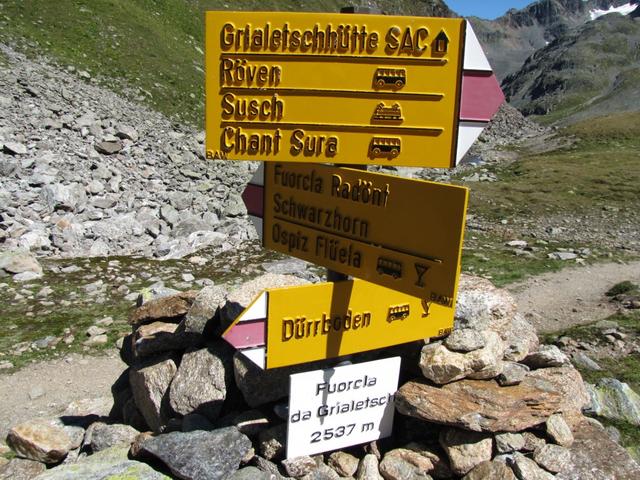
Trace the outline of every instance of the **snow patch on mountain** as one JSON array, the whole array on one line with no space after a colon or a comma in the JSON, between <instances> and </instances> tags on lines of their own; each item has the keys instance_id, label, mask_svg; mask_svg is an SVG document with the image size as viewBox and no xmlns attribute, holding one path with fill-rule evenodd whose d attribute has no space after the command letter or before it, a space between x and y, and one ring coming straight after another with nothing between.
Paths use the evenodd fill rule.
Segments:
<instances>
[{"instance_id":1,"label":"snow patch on mountain","mask_svg":"<svg viewBox=\"0 0 640 480\"><path fill-rule=\"evenodd\" d=\"M634 11L637 7L637 4L628 3L617 7L612 6L607 10L602 10L596 9L589 11L591 19L592 21L599 17L611 13L618 13L624 15L628 15Z\"/></svg>"}]
</instances>

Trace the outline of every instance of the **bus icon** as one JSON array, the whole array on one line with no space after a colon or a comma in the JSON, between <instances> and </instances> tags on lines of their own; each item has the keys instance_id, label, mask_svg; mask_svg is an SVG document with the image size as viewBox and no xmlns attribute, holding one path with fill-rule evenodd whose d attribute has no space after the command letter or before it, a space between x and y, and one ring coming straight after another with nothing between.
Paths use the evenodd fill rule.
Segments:
<instances>
[{"instance_id":1,"label":"bus icon","mask_svg":"<svg viewBox=\"0 0 640 480\"><path fill-rule=\"evenodd\" d=\"M398 279L402 277L402 264L397 261L382 257L378 257L376 271L381 275L387 275L391 276L395 279Z\"/></svg>"},{"instance_id":2,"label":"bus icon","mask_svg":"<svg viewBox=\"0 0 640 480\"><path fill-rule=\"evenodd\" d=\"M374 79L374 85L378 88L390 87L393 88L402 88L406 83L406 69L380 68L375 70Z\"/></svg>"},{"instance_id":3,"label":"bus icon","mask_svg":"<svg viewBox=\"0 0 640 480\"><path fill-rule=\"evenodd\" d=\"M390 157L392 158L398 156L401 150L401 139L392 137L373 137L370 146L370 152L373 157Z\"/></svg>"},{"instance_id":4,"label":"bus icon","mask_svg":"<svg viewBox=\"0 0 640 480\"><path fill-rule=\"evenodd\" d=\"M394 321L406 319L410 313L410 305L408 304L397 306L393 306L389 307L387 321L390 323Z\"/></svg>"}]
</instances>

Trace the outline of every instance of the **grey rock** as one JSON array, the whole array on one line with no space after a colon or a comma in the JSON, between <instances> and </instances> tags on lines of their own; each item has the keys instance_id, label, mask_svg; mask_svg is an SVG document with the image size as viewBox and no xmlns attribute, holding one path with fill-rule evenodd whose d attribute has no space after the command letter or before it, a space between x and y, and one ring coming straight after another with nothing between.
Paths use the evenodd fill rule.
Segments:
<instances>
[{"instance_id":1,"label":"grey rock","mask_svg":"<svg viewBox=\"0 0 640 480\"><path fill-rule=\"evenodd\" d=\"M309 456L298 456L300 457L289 458L281 461L281 463L285 470L287 474L291 477L301 477L310 473L318 468L318 467L314 459Z\"/></svg>"},{"instance_id":2,"label":"grey rock","mask_svg":"<svg viewBox=\"0 0 640 480\"><path fill-rule=\"evenodd\" d=\"M546 444L546 441L532 432L522 432L522 434L525 442L523 448L522 446L522 451L527 452L532 452L542 447Z\"/></svg>"},{"instance_id":3,"label":"grey rock","mask_svg":"<svg viewBox=\"0 0 640 480\"><path fill-rule=\"evenodd\" d=\"M118 139L114 140L108 141L103 141L97 142L94 146L96 151L105 155L111 155L120 152L123 148L123 143Z\"/></svg>"},{"instance_id":4,"label":"grey rock","mask_svg":"<svg viewBox=\"0 0 640 480\"><path fill-rule=\"evenodd\" d=\"M56 467L39 476L37 480L88 480L123 479L150 480L170 480L170 477L158 472L145 463L128 459L128 447L113 447L80 459L75 463Z\"/></svg>"},{"instance_id":5,"label":"grey rock","mask_svg":"<svg viewBox=\"0 0 640 480\"><path fill-rule=\"evenodd\" d=\"M436 343L425 345L422 350L420 360L420 367L424 376L437 384L443 384L466 378L481 379L494 378L502 372L502 359L506 346L497 333L490 331L484 331L482 336L485 346L479 349L466 353L452 352L442 344Z\"/></svg>"},{"instance_id":6,"label":"grey rock","mask_svg":"<svg viewBox=\"0 0 640 480\"><path fill-rule=\"evenodd\" d=\"M523 381L529 369L527 366L519 363L511 362L504 362L502 372L496 379L501 386L510 386L517 385Z\"/></svg>"},{"instance_id":7,"label":"grey rock","mask_svg":"<svg viewBox=\"0 0 640 480\"><path fill-rule=\"evenodd\" d=\"M231 193L227 201L227 205L224 211L224 215L230 217L235 217L239 216L246 215L247 211L244 202L239 194L235 193Z\"/></svg>"},{"instance_id":8,"label":"grey rock","mask_svg":"<svg viewBox=\"0 0 640 480\"><path fill-rule=\"evenodd\" d=\"M464 329L455 330L445 339L444 344L450 351L466 353L474 351L486 346L486 341L482 335L478 335L477 331L468 328Z\"/></svg>"},{"instance_id":9,"label":"grey rock","mask_svg":"<svg viewBox=\"0 0 640 480\"><path fill-rule=\"evenodd\" d=\"M60 184L51 184L42 188L42 198L48 206L50 211L60 210L69 211L82 211L86 202L86 197L84 189L81 185L77 184L64 185Z\"/></svg>"},{"instance_id":10,"label":"grey rock","mask_svg":"<svg viewBox=\"0 0 640 480\"><path fill-rule=\"evenodd\" d=\"M319 462L316 469L310 473L299 478L302 480L340 480L340 478L334 470L323 463Z\"/></svg>"},{"instance_id":11,"label":"grey rock","mask_svg":"<svg viewBox=\"0 0 640 480\"><path fill-rule=\"evenodd\" d=\"M130 140L134 142L138 141L139 135L137 131L133 127L126 125L120 125L116 127L116 131L115 136L122 139Z\"/></svg>"},{"instance_id":12,"label":"grey rock","mask_svg":"<svg viewBox=\"0 0 640 480\"><path fill-rule=\"evenodd\" d=\"M455 313L456 323L456 328L471 328L479 332L490 330L499 334L506 334L517 312L517 308L513 296L505 290L496 288L491 282L483 278L466 275L461 275Z\"/></svg>"},{"instance_id":13,"label":"grey rock","mask_svg":"<svg viewBox=\"0 0 640 480\"><path fill-rule=\"evenodd\" d=\"M164 220L170 225L174 225L178 222L180 218L180 213L171 205L162 205L160 208L160 217Z\"/></svg>"},{"instance_id":14,"label":"grey rock","mask_svg":"<svg viewBox=\"0 0 640 480\"><path fill-rule=\"evenodd\" d=\"M218 417L226 396L225 375L225 367L219 354L207 348L193 351L187 351L184 355L177 372L171 384L169 396L171 406L174 411L182 415L197 413L204 415L210 420L214 420Z\"/></svg>"},{"instance_id":15,"label":"grey rock","mask_svg":"<svg viewBox=\"0 0 640 480\"><path fill-rule=\"evenodd\" d=\"M25 272L31 272L39 275L43 273L43 269L37 260L35 256L24 250L17 250L13 251L0 252L0 270L3 270L8 273L13 274L17 274Z\"/></svg>"},{"instance_id":16,"label":"grey rock","mask_svg":"<svg viewBox=\"0 0 640 480\"><path fill-rule=\"evenodd\" d=\"M148 302L159 299L165 297L169 297L180 293L181 291L170 288L164 286L164 284L157 284L151 286L147 288L142 289L139 293L135 304L139 307Z\"/></svg>"},{"instance_id":17,"label":"grey rock","mask_svg":"<svg viewBox=\"0 0 640 480\"><path fill-rule=\"evenodd\" d=\"M20 458L13 458L6 464L0 466L0 480L32 480L46 470L46 465L38 461Z\"/></svg>"},{"instance_id":18,"label":"grey rock","mask_svg":"<svg viewBox=\"0 0 640 480\"><path fill-rule=\"evenodd\" d=\"M534 326L519 313L516 313L507 328L506 332L498 332L506 343L506 348L504 358L505 361L519 362L527 356L529 352L536 351L539 347L539 340Z\"/></svg>"},{"instance_id":19,"label":"grey rock","mask_svg":"<svg viewBox=\"0 0 640 480\"><path fill-rule=\"evenodd\" d=\"M558 473L567 465L571 462L571 453L569 449L558 445L551 444L547 444L534 451L533 460L540 466L553 473Z\"/></svg>"},{"instance_id":20,"label":"grey rock","mask_svg":"<svg viewBox=\"0 0 640 480\"><path fill-rule=\"evenodd\" d=\"M267 472L262 471L257 468L252 466L248 466L240 469L227 478L229 480L274 480L273 475Z\"/></svg>"},{"instance_id":21,"label":"grey rock","mask_svg":"<svg viewBox=\"0 0 640 480\"><path fill-rule=\"evenodd\" d=\"M581 368L597 371L601 371L602 369L599 364L592 359L586 354L582 352L575 352L571 357L573 364Z\"/></svg>"},{"instance_id":22,"label":"grey rock","mask_svg":"<svg viewBox=\"0 0 640 480\"><path fill-rule=\"evenodd\" d=\"M601 417L617 420L621 420L632 424L640 426L640 396L627 384L612 378L602 378L596 385L586 384L587 389L591 399L591 403L588 409L589 412Z\"/></svg>"},{"instance_id":23,"label":"grey rock","mask_svg":"<svg viewBox=\"0 0 640 480\"><path fill-rule=\"evenodd\" d=\"M134 333L132 339L134 351L136 358L142 358L161 353L176 350L182 350L199 342L201 336L180 331L178 324L157 321L147 324L141 325Z\"/></svg>"},{"instance_id":24,"label":"grey rock","mask_svg":"<svg viewBox=\"0 0 640 480\"><path fill-rule=\"evenodd\" d=\"M94 453L116 446L124 446L128 447L135 439L140 432L129 425L117 424L107 424L99 422L90 425L90 441L84 443L88 443ZM87 434L89 437L89 430Z\"/></svg>"},{"instance_id":25,"label":"grey rock","mask_svg":"<svg viewBox=\"0 0 640 480\"><path fill-rule=\"evenodd\" d=\"M156 458L164 463L177 478L193 480L223 480L238 470L241 461L251 452L252 446L250 440L233 427L229 427L209 432L202 431L186 432L173 432L149 438L141 443L141 451Z\"/></svg>"},{"instance_id":26,"label":"grey rock","mask_svg":"<svg viewBox=\"0 0 640 480\"><path fill-rule=\"evenodd\" d=\"M260 455L268 460L278 460L284 458L286 441L287 428L287 424L281 424L262 431L259 435L258 443Z\"/></svg>"},{"instance_id":27,"label":"grey rock","mask_svg":"<svg viewBox=\"0 0 640 480\"><path fill-rule=\"evenodd\" d=\"M174 192L169 195L169 201L172 206L178 211L184 210L190 207L193 201L193 197L192 194L183 192Z\"/></svg>"},{"instance_id":28,"label":"grey rock","mask_svg":"<svg viewBox=\"0 0 640 480\"><path fill-rule=\"evenodd\" d=\"M107 335L105 334L100 334L91 337L85 341L84 340L83 345L91 347L94 346L104 345L108 343L109 340Z\"/></svg>"},{"instance_id":29,"label":"grey rock","mask_svg":"<svg viewBox=\"0 0 640 480\"><path fill-rule=\"evenodd\" d=\"M551 480L555 478L555 476L539 467L534 461L526 457L520 453L516 453L513 458L512 469L519 480Z\"/></svg>"},{"instance_id":30,"label":"grey rock","mask_svg":"<svg viewBox=\"0 0 640 480\"><path fill-rule=\"evenodd\" d=\"M379 472L379 463L377 457L373 454L366 454L361 460L358 466L355 476L355 480L383 480L383 478Z\"/></svg>"},{"instance_id":31,"label":"grey rock","mask_svg":"<svg viewBox=\"0 0 640 480\"><path fill-rule=\"evenodd\" d=\"M570 252L556 251L558 252L553 252L548 254L547 256L551 259L564 261L577 259L578 255L576 253Z\"/></svg>"},{"instance_id":32,"label":"grey rock","mask_svg":"<svg viewBox=\"0 0 640 480\"><path fill-rule=\"evenodd\" d=\"M268 417L259 410L248 410L241 413L233 418L232 424L238 428L241 432L250 437L254 437L258 435L263 431L270 426L271 423Z\"/></svg>"},{"instance_id":33,"label":"grey rock","mask_svg":"<svg viewBox=\"0 0 640 480\"><path fill-rule=\"evenodd\" d=\"M171 382L177 370L175 362L171 358L166 357L150 361L144 364L133 367L130 371L130 383L136 406L142 414L146 422L155 432L159 432L169 419L169 405L168 390Z\"/></svg>"},{"instance_id":34,"label":"grey rock","mask_svg":"<svg viewBox=\"0 0 640 480\"><path fill-rule=\"evenodd\" d=\"M27 282L35 280L36 280L43 277L42 276L44 275L33 272L21 272L23 273L15 274L12 279L16 282Z\"/></svg>"},{"instance_id":35,"label":"grey rock","mask_svg":"<svg viewBox=\"0 0 640 480\"><path fill-rule=\"evenodd\" d=\"M428 474L433 468L433 464L429 459L416 452L401 448L392 450L386 453L379 466L380 472L385 479L390 480L398 480L411 479L416 480L433 478Z\"/></svg>"},{"instance_id":36,"label":"grey rock","mask_svg":"<svg viewBox=\"0 0 640 480\"><path fill-rule=\"evenodd\" d=\"M352 477L356 472L359 465L359 459L356 457L348 453L340 451L337 451L330 454L327 464L331 467L342 477Z\"/></svg>"},{"instance_id":37,"label":"grey rock","mask_svg":"<svg viewBox=\"0 0 640 480\"><path fill-rule=\"evenodd\" d=\"M561 414L554 414L546 420L546 431L550 438L556 443L561 446L570 447L574 440L574 438L571 429Z\"/></svg>"},{"instance_id":38,"label":"grey rock","mask_svg":"<svg viewBox=\"0 0 640 480\"><path fill-rule=\"evenodd\" d=\"M495 435L495 439L496 451L499 453L507 453L522 450L525 444L525 439L523 435L518 433L500 433Z\"/></svg>"},{"instance_id":39,"label":"grey rock","mask_svg":"<svg viewBox=\"0 0 640 480\"><path fill-rule=\"evenodd\" d=\"M640 465L634 461L625 449L611 440L602 427L583 417L583 422L577 425L575 432L575 441L570 448L571 456L571 462L563 465L561 470L555 477L559 480L601 480L605 479L634 480L640 477Z\"/></svg>"},{"instance_id":40,"label":"grey rock","mask_svg":"<svg viewBox=\"0 0 640 480\"><path fill-rule=\"evenodd\" d=\"M3 142L3 151L11 155L25 155L27 152L27 147L21 143L15 142Z\"/></svg>"},{"instance_id":41,"label":"grey rock","mask_svg":"<svg viewBox=\"0 0 640 480\"><path fill-rule=\"evenodd\" d=\"M86 334L87 336L92 337L98 335L102 335L106 333L106 329L103 328L96 325L93 325L87 329Z\"/></svg>"},{"instance_id":42,"label":"grey rock","mask_svg":"<svg viewBox=\"0 0 640 480\"><path fill-rule=\"evenodd\" d=\"M492 452L492 437L486 434L471 432L451 428L447 428L440 433L439 441L449 458L451 469L456 475L465 475L480 463L491 460Z\"/></svg>"},{"instance_id":43,"label":"grey rock","mask_svg":"<svg viewBox=\"0 0 640 480\"><path fill-rule=\"evenodd\" d=\"M541 345L538 351L529 354L522 362L533 369L555 367L559 367L570 363L568 358L556 345Z\"/></svg>"},{"instance_id":44,"label":"grey rock","mask_svg":"<svg viewBox=\"0 0 640 480\"><path fill-rule=\"evenodd\" d=\"M72 440L63 429L45 420L31 420L12 427L7 436L7 444L19 455L28 459L50 464L59 462L65 457L72 448L73 444Z\"/></svg>"},{"instance_id":45,"label":"grey rock","mask_svg":"<svg viewBox=\"0 0 640 480\"><path fill-rule=\"evenodd\" d=\"M209 286L202 289L197 295L191 307L187 313L183 322L184 331L203 334L207 325L214 317L216 312L224 300L226 292L224 288L217 286Z\"/></svg>"},{"instance_id":46,"label":"grey rock","mask_svg":"<svg viewBox=\"0 0 640 480\"><path fill-rule=\"evenodd\" d=\"M101 419L106 419L109 415L114 405L113 397L101 397L82 399L71 402L62 413L61 418L67 423L73 418L73 423L86 428L91 424Z\"/></svg>"},{"instance_id":47,"label":"grey rock","mask_svg":"<svg viewBox=\"0 0 640 480\"><path fill-rule=\"evenodd\" d=\"M501 461L494 460L481 463L472 469L469 473L464 476L462 480L517 480L511 468Z\"/></svg>"}]
</instances>

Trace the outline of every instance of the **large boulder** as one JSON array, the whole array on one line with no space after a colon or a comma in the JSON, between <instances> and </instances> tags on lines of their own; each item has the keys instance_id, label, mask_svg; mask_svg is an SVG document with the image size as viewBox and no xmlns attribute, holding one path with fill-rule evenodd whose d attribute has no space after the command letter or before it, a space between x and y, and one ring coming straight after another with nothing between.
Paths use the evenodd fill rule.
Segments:
<instances>
[{"instance_id":1,"label":"large boulder","mask_svg":"<svg viewBox=\"0 0 640 480\"><path fill-rule=\"evenodd\" d=\"M456 328L471 328L479 332L489 330L499 334L504 334L508 331L517 312L517 308L514 297L504 289L498 289L488 280L478 277L466 275L461 275L459 282L455 316Z\"/></svg>"},{"instance_id":2,"label":"large boulder","mask_svg":"<svg viewBox=\"0 0 640 480\"><path fill-rule=\"evenodd\" d=\"M635 425L640 426L640 396L625 383L613 378L603 378L595 385L587 384L587 389L591 400L589 411L598 416L615 420L621 420Z\"/></svg>"},{"instance_id":3,"label":"large boulder","mask_svg":"<svg viewBox=\"0 0 640 480\"><path fill-rule=\"evenodd\" d=\"M486 331L478 334L483 340L484 347L465 353L451 351L440 342L424 345L420 360L420 367L424 376L436 383L443 384L466 378L483 379L494 378L502 372L502 360L505 350L505 345L497 333L490 331Z\"/></svg>"},{"instance_id":4,"label":"large boulder","mask_svg":"<svg viewBox=\"0 0 640 480\"><path fill-rule=\"evenodd\" d=\"M179 323L183 316L188 312L192 305L197 294L195 291L187 291L159 298L145 303L134 311L129 319L129 323L135 327L156 321L161 321L173 323Z\"/></svg>"},{"instance_id":5,"label":"large boulder","mask_svg":"<svg viewBox=\"0 0 640 480\"><path fill-rule=\"evenodd\" d=\"M131 368L129 378L135 404L149 426L154 432L159 432L170 418L170 411L168 391L172 380L177 370L175 361L170 356L159 359L153 359L146 363Z\"/></svg>"},{"instance_id":6,"label":"large boulder","mask_svg":"<svg viewBox=\"0 0 640 480\"><path fill-rule=\"evenodd\" d=\"M177 372L171 384L169 396L171 406L175 412L181 415L196 413L204 415L210 420L215 420L221 411L222 405L226 397L225 366L220 356L213 349L203 348L203 349L187 351L184 355Z\"/></svg>"},{"instance_id":7,"label":"large boulder","mask_svg":"<svg viewBox=\"0 0 640 480\"><path fill-rule=\"evenodd\" d=\"M228 427L210 432L201 431L185 432L173 432L149 438L140 444L140 453L154 457L164 463L177 478L195 480L221 480L227 478L237 470L241 462L251 452L252 446L251 441L234 427Z\"/></svg>"},{"instance_id":8,"label":"large boulder","mask_svg":"<svg viewBox=\"0 0 640 480\"><path fill-rule=\"evenodd\" d=\"M12 251L0 252L0 269L9 274L18 274L26 272L31 272L40 275L43 273L43 269L35 257L25 250L16 250Z\"/></svg>"},{"instance_id":9,"label":"large boulder","mask_svg":"<svg viewBox=\"0 0 640 480\"><path fill-rule=\"evenodd\" d=\"M562 465L560 471L556 476L556 480L600 480L604 479L633 480L640 478L640 465L633 460L625 449L612 440L602 426L584 417L581 422L575 426L574 431L575 440L569 449L571 454L571 462Z\"/></svg>"},{"instance_id":10,"label":"large boulder","mask_svg":"<svg viewBox=\"0 0 640 480\"><path fill-rule=\"evenodd\" d=\"M544 423L550 416L561 408L562 396L558 389L549 384L541 386L526 380L518 385L506 387L501 387L494 381L463 380L438 387L434 387L423 381L411 381L404 384L396 395L396 407L400 413L418 418L430 422L454 426L474 431L503 432L518 432Z\"/></svg>"},{"instance_id":11,"label":"large boulder","mask_svg":"<svg viewBox=\"0 0 640 480\"><path fill-rule=\"evenodd\" d=\"M442 431L439 438L440 444L449 458L452 472L458 475L465 475L477 466L484 462L491 460L492 452L492 437L485 434L450 428Z\"/></svg>"},{"instance_id":12,"label":"large boulder","mask_svg":"<svg viewBox=\"0 0 640 480\"><path fill-rule=\"evenodd\" d=\"M114 479L159 480L171 480L169 477L157 471L145 463L128 459L129 446L120 446L110 448L89 456L82 458L75 463L62 465L49 470L37 477L40 480L95 480Z\"/></svg>"},{"instance_id":13,"label":"large boulder","mask_svg":"<svg viewBox=\"0 0 640 480\"><path fill-rule=\"evenodd\" d=\"M7 444L19 455L25 458L49 464L57 463L64 459L73 447L73 441L62 427L55 425L50 422L45 420L38 419L22 423L11 428L7 436Z\"/></svg>"}]
</instances>

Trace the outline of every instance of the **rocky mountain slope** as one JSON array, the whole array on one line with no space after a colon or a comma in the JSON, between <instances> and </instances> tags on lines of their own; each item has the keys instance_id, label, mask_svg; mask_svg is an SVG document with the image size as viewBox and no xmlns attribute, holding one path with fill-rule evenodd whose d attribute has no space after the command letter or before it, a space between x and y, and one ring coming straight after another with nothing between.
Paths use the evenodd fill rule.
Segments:
<instances>
[{"instance_id":1,"label":"rocky mountain slope","mask_svg":"<svg viewBox=\"0 0 640 480\"><path fill-rule=\"evenodd\" d=\"M241 216L246 212L239 195L250 175L251 164L244 162L205 162L203 158L204 133L172 123L160 114L95 85L87 72L62 69L42 61L35 62L3 45L1 52L6 61L0 67L0 244L9 249L19 247L43 254L62 256L94 256L136 254L153 255L163 258L177 258L209 244L223 251L256 233Z\"/></svg>"},{"instance_id":2,"label":"rocky mountain slope","mask_svg":"<svg viewBox=\"0 0 640 480\"><path fill-rule=\"evenodd\" d=\"M574 28L582 25L607 11L629 4L638 4L637 0L539 0L520 10L511 9L504 16L492 21L473 17L470 20L485 50L493 68L501 79L517 71L531 54L564 35Z\"/></svg>"},{"instance_id":3,"label":"rocky mountain slope","mask_svg":"<svg viewBox=\"0 0 640 480\"><path fill-rule=\"evenodd\" d=\"M572 123L581 119L617 112L640 110L639 94L640 90L640 21L628 16L616 15L605 15L563 35L531 56L519 72L507 77L503 83L503 89L510 103L521 110L526 115L546 115L550 119L563 118L565 123Z\"/></svg>"}]
</instances>

